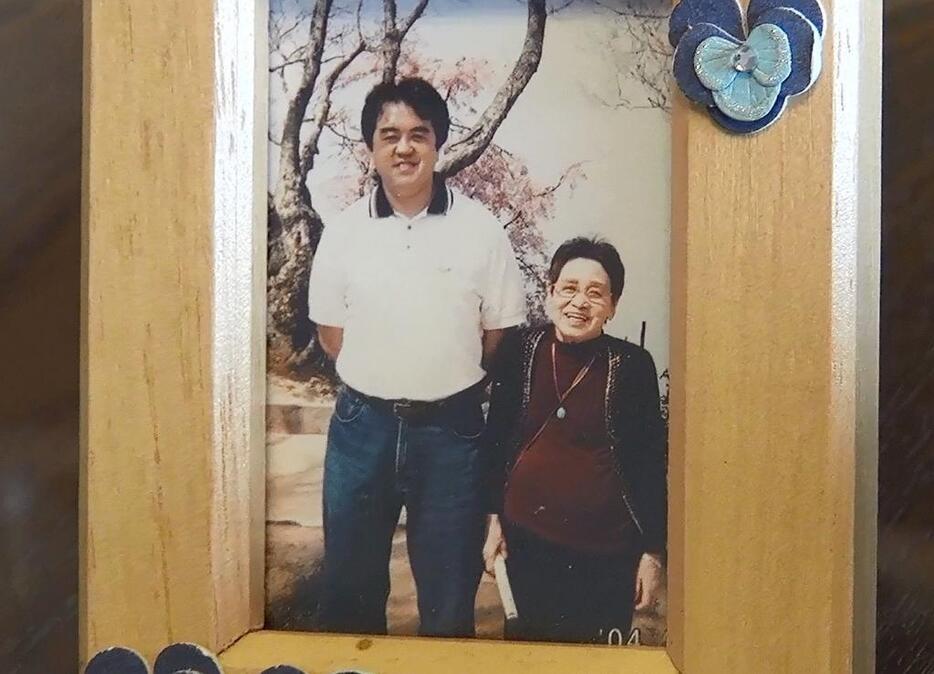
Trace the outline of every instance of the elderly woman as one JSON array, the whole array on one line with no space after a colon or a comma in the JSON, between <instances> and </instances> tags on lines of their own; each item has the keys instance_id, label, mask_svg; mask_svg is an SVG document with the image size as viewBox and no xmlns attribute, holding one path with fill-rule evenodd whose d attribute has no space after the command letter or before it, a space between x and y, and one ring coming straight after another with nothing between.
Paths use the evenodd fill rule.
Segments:
<instances>
[{"instance_id":1,"label":"elderly woman","mask_svg":"<svg viewBox=\"0 0 934 674\"><path fill-rule=\"evenodd\" d=\"M604 334L604 325L613 317L624 286L624 267L614 246L597 239L575 238L561 245L550 264L547 303L552 326L522 330L502 345L494 369L486 450L489 463L489 526L483 553L488 572L493 573L495 557L503 555L518 611L518 619L507 626L507 639L604 643L616 635L628 636L634 608L653 607L662 583L666 514L666 438L660 410L656 368L649 353L636 345Z\"/></svg>"}]
</instances>

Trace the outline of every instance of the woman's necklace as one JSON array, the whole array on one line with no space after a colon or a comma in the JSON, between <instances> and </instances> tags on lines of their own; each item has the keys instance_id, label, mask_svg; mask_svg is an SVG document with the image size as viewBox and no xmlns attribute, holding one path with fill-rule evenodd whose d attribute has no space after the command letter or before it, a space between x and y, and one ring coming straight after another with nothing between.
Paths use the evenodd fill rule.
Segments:
<instances>
[{"instance_id":1,"label":"woman's necklace","mask_svg":"<svg viewBox=\"0 0 934 674\"><path fill-rule=\"evenodd\" d=\"M590 360L577 374L568 388L562 394L558 385L556 356L556 343L552 341L551 348L551 354L553 370L553 379L556 395L558 399L558 407L556 411L556 417L563 420L567 415L567 411L564 406L564 402L572 391L576 388L587 375L596 360L597 354L595 353Z\"/></svg>"}]
</instances>

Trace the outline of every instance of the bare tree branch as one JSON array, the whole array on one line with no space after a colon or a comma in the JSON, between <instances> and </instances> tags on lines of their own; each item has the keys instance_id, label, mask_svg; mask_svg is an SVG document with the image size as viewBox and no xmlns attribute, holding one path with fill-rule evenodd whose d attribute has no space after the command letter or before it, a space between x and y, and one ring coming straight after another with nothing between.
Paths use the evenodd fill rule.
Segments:
<instances>
[{"instance_id":1,"label":"bare tree branch","mask_svg":"<svg viewBox=\"0 0 934 674\"><path fill-rule=\"evenodd\" d=\"M409 16L405 21L400 31L400 39L405 37L415 23L423 14L428 4L428 0L420 0L419 4L415 7Z\"/></svg>"},{"instance_id":2,"label":"bare tree branch","mask_svg":"<svg viewBox=\"0 0 934 674\"><path fill-rule=\"evenodd\" d=\"M665 22L669 15L670 4L659 4L657 0L586 0L591 6L616 16L623 36L627 38L630 48L615 52L627 57L628 66L617 75L617 89L615 101L598 94L594 95L597 100L610 108L634 110L661 110L669 114L671 108L670 93L669 68L672 51L668 43ZM623 82L628 80L628 85L624 90Z\"/></svg>"},{"instance_id":3,"label":"bare tree branch","mask_svg":"<svg viewBox=\"0 0 934 674\"><path fill-rule=\"evenodd\" d=\"M301 44L296 47L286 54L282 53L281 46L277 51L283 62L305 62L305 53L307 45ZM270 68L271 73L275 68Z\"/></svg>"},{"instance_id":4,"label":"bare tree branch","mask_svg":"<svg viewBox=\"0 0 934 674\"><path fill-rule=\"evenodd\" d=\"M303 14L299 14L294 23L287 28L282 31L278 34L278 40L280 41L286 37L292 32L298 28L301 24L307 17L307 16Z\"/></svg>"},{"instance_id":5,"label":"bare tree branch","mask_svg":"<svg viewBox=\"0 0 934 674\"><path fill-rule=\"evenodd\" d=\"M324 83L322 95L313 117L313 124L312 133L302 148L301 163L301 173L306 178L314 163L314 158L318 152L320 137L331 110L332 102L332 93L335 85L340 76L350 65L366 48L366 43L361 41L334 67Z\"/></svg>"},{"instance_id":6,"label":"bare tree branch","mask_svg":"<svg viewBox=\"0 0 934 674\"><path fill-rule=\"evenodd\" d=\"M551 15L557 14L570 6L576 2L576 0L565 0L564 2L549 9L548 12Z\"/></svg>"},{"instance_id":7,"label":"bare tree branch","mask_svg":"<svg viewBox=\"0 0 934 674\"><path fill-rule=\"evenodd\" d=\"M566 180L582 166L583 162L577 162L567 167L557 181L553 184L547 187L534 196L541 197L554 193L562 187Z\"/></svg>"},{"instance_id":8,"label":"bare tree branch","mask_svg":"<svg viewBox=\"0 0 934 674\"><path fill-rule=\"evenodd\" d=\"M282 72L287 67L305 62L305 51L308 44L300 44L287 53L283 52L284 41L287 36L293 32L309 19L308 12L302 12L284 29L281 17L272 16L272 25L270 31L270 51L279 57L279 63L269 66L269 73Z\"/></svg>"},{"instance_id":9,"label":"bare tree branch","mask_svg":"<svg viewBox=\"0 0 934 674\"><path fill-rule=\"evenodd\" d=\"M529 276L535 277L539 275L539 271L533 265L528 262L521 256L516 256L516 261L524 275Z\"/></svg>"},{"instance_id":10,"label":"bare tree branch","mask_svg":"<svg viewBox=\"0 0 934 674\"><path fill-rule=\"evenodd\" d=\"M394 82L398 74L398 64L401 57L401 48L402 42L416 21L423 15L429 0L421 0L403 22L401 28L397 22L397 9L396 0L384 0L383 37L379 50L379 54L383 65L382 82L387 83Z\"/></svg>"},{"instance_id":11,"label":"bare tree branch","mask_svg":"<svg viewBox=\"0 0 934 674\"><path fill-rule=\"evenodd\" d=\"M567 167L555 183L546 187L532 196L536 198L546 197L558 191L571 176L582 167L583 162L577 162ZM521 221L525 215L523 209L519 208L513 212L508 221L505 223L504 228L508 229L515 224ZM502 149L494 143L490 147L499 150Z\"/></svg>"},{"instance_id":12,"label":"bare tree branch","mask_svg":"<svg viewBox=\"0 0 934 674\"><path fill-rule=\"evenodd\" d=\"M293 60L286 61L278 65L269 67L269 72L272 73L283 70L287 67L292 65L301 64L305 62L305 58L297 58Z\"/></svg>"},{"instance_id":13,"label":"bare tree branch","mask_svg":"<svg viewBox=\"0 0 934 674\"><path fill-rule=\"evenodd\" d=\"M388 33L394 31L396 27L397 8L395 0L384 0L383 4L384 10L384 32Z\"/></svg>"},{"instance_id":14,"label":"bare tree branch","mask_svg":"<svg viewBox=\"0 0 934 674\"><path fill-rule=\"evenodd\" d=\"M451 176L473 163L483 152L490 143L506 116L537 70L541 60L542 54L547 13L545 0L528 0L528 10L527 31L522 51L510 75L500 88L493 100L478 120L468 135L451 146L444 159L438 166L438 171L446 176Z\"/></svg>"},{"instance_id":15,"label":"bare tree branch","mask_svg":"<svg viewBox=\"0 0 934 674\"><path fill-rule=\"evenodd\" d=\"M351 137L346 131L337 129L334 124L329 123L325 124L325 128L337 137L342 140L352 144L360 144L364 142L363 137Z\"/></svg>"},{"instance_id":16,"label":"bare tree branch","mask_svg":"<svg viewBox=\"0 0 934 674\"><path fill-rule=\"evenodd\" d=\"M310 101L321 70L321 62L327 34L327 26L333 0L316 0L313 11L307 53L301 83L287 110L281 138L280 177L280 188L277 192L277 201L283 201L277 207L287 208L284 200L288 194L293 197L299 193L299 188L304 176L302 170L301 146L300 134L307 107ZM286 219L281 212L280 217Z\"/></svg>"},{"instance_id":17,"label":"bare tree branch","mask_svg":"<svg viewBox=\"0 0 934 674\"><path fill-rule=\"evenodd\" d=\"M398 37L396 25L397 9L395 0L384 0L383 37L380 47L380 55L383 65L382 83L390 83L396 80L397 64L401 54L401 41Z\"/></svg>"},{"instance_id":18,"label":"bare tree branch","mask_svg":"<svg viewBox=\"0 0 934 674\"><path fill-rule=\"evenodd\" d=\"M364 0L359 0L356 11L356 25L358 37L361 42L365 41L363 36L362 21L362 12L363 8Z\"/></svg>"},{"instance_id":19,"label":"bare tree branch","mask_svg":"<svg viewBox=\"0 0 934 674\"><path fill-rule=\"evenodd\" d=\"M307 12L299 12L292 23L286 29L278 22L282 20L274 12L272 16L272 26L270 32L270 40L271 44L275 50L279 50L284 39L301 25L308 17Z\"/></svg>"},{"instance_id":20,"label":"bare tree branch","mask_svg":"<svg viewBox=\"0 0 934 674\"><path fill-rule=\"evenodd\" d=\"M661 20L668 17L668 13L662 13L642 12L635 8L635 5L641 3L633 2L627 2L625 10L609 4L602 0L591 0L595 5L621 16L629 17L639 19ZM671 5L665 5L667 8Z\"/></svg>"}]
</instances>

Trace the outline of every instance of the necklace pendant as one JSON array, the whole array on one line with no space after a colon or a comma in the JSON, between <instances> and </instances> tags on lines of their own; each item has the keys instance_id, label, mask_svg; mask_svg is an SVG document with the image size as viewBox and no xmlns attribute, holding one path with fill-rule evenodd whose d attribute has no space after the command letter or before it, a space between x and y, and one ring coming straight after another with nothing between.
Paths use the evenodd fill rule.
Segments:
<instances>
[{"instance_id":1,"label":"necklace pendant","mask_svg":"<svg viewBox=\"0 0 934 674\"><path fill-rule=\"evenodd\" d=\"M566 409L562 406L557 409L556 414L557 418L560 419L564 419L567 415Z\"/></svg>"}]
</instances>

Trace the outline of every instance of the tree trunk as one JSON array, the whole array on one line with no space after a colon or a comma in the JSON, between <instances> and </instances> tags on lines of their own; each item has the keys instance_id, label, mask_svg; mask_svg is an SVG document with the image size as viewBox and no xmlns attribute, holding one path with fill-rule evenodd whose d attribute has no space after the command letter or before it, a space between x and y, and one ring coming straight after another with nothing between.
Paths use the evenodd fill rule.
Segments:
<instances>
[{"instance_id":1,"label":"tree trunk","mask_svg":"<svg viewBox=\"0 0 934 674\"><path fill-rule=\"evenodd\" d=\"M383 38L380 47L380 57L383 64L382 83L387 84L394 82L396 78L398 62L401 54L401 42L397 32L396 21L397 9L395 0L384 0Z\"/></svg>"},{"instance_id":2,"label":"tree trunk","mask_svg":"<svg viewBox=\"0 0 934 674\"><path fill-rule=\"evenodd\" d=\"M322 231L322 223L319 215L299 198L299 204L291 204L290 221L287 225L283 219L276 242L270 246L270 252L275 253L276 271L269 276L267 287L269 347L270 369L276 370L291 369L304 364L300 358L297 362L294 355L305 350L314 336L314 328L308 317L308 283L311 260ZM279 206L278 214L284 210Z\"/></svg>"},{"instance_id":3,"label":"tree trunk","mask_svg":"<svg viewBox=\"0 0 934 674\"><path fill-rule=\"evenodd\" d=\"M270 259L270 276L267 287L269 344L268 351L272 369L297 370L310 360L321 361L325 356L317 344L314 327L308 317L308 281L311 261L323 229L321 217L313 207L306 183L317 153L320 136L330 114L332 90L341 74L366 47L362 41L334 68L323 84L323 92L312 120L313 128L311 137L302 145L301 134L308 108L320 75L332 0L317 0L313 12L306 59L301 84L288 108L282 134L278 186L272 201L277 221L275 231L270 230L270 237L277 237L270 245L270 252L276 256Z\"/></svg>"},{"instance_id":4,"label":"tree trunk","mask_svg":"<svg viewBox=\"0 0 934 674\"><path fill-rule=\"evenodd\" d=\"M330 96L339 75L367 46L362 42L338 64L321 87L318 105L311 119L306 119L307 110L319 79L332 0L316 0L311 21L311 28L301 84L288 108L282 134L278 186L271 200L278 225L270 233L270 276L267 287L268 301L269 364L272 371L297 371L326 365L327 361L316 339L315 328L308 317L308 280L311 262L323 229L322 219L312 205L306 182L318 151L318 142L330 112ZM438 170L445 175L452 175L475 162L489 145L499 127L537 69L541 59L547 13L545 0L529 0L527 30L523 49L509 77L466 137L452 146ZM397 21L396 0L384 0L383 36L378 48L383 64L382 81L387 82L397 79L402 42L416 21L423 15L429 0L420 0L405 20ZM303 145L301 138L302 125L311 122L312 131Z\"/></svg>"},{"instance_id":5,"label":"tree trunk","mask_svg":"<svg viewBox=\"0 0 934 674\"><path fill-rule=\"evenodd\" d=\"M383 64L382 83L386 84L394 82L398 75L398 65L401 55L401 48L402 42L413 25L423 15L429 0L420 0L400 27L397 22L397 8L395 0L384 0L383 38L379 51L381 60Z\"/></svg>"},{"instance_id":6,"label":"tree trunk","mask_svg":"<svg viewBox=\"0 0 934 674\"><path fill-rule=\"evenodd\" d=\"M321 218L312 207L305 183L307 175L302 166L301 130L304 118L321 70L321 62L327 34L327 26L332 4L331 0L317 0L312 15L307 57L304 66L301 84L288 108L282 134L278 185L273 201L279 225L279 239L274 245L282 260L277 273L269 278L267 288L269 345L268 350L271 369L279 369L296 350L302 350L308 344L312 330L307 314L307 297L308 275L312 245L316 244L321 232Z\"/></svg>"}]
</instances>

